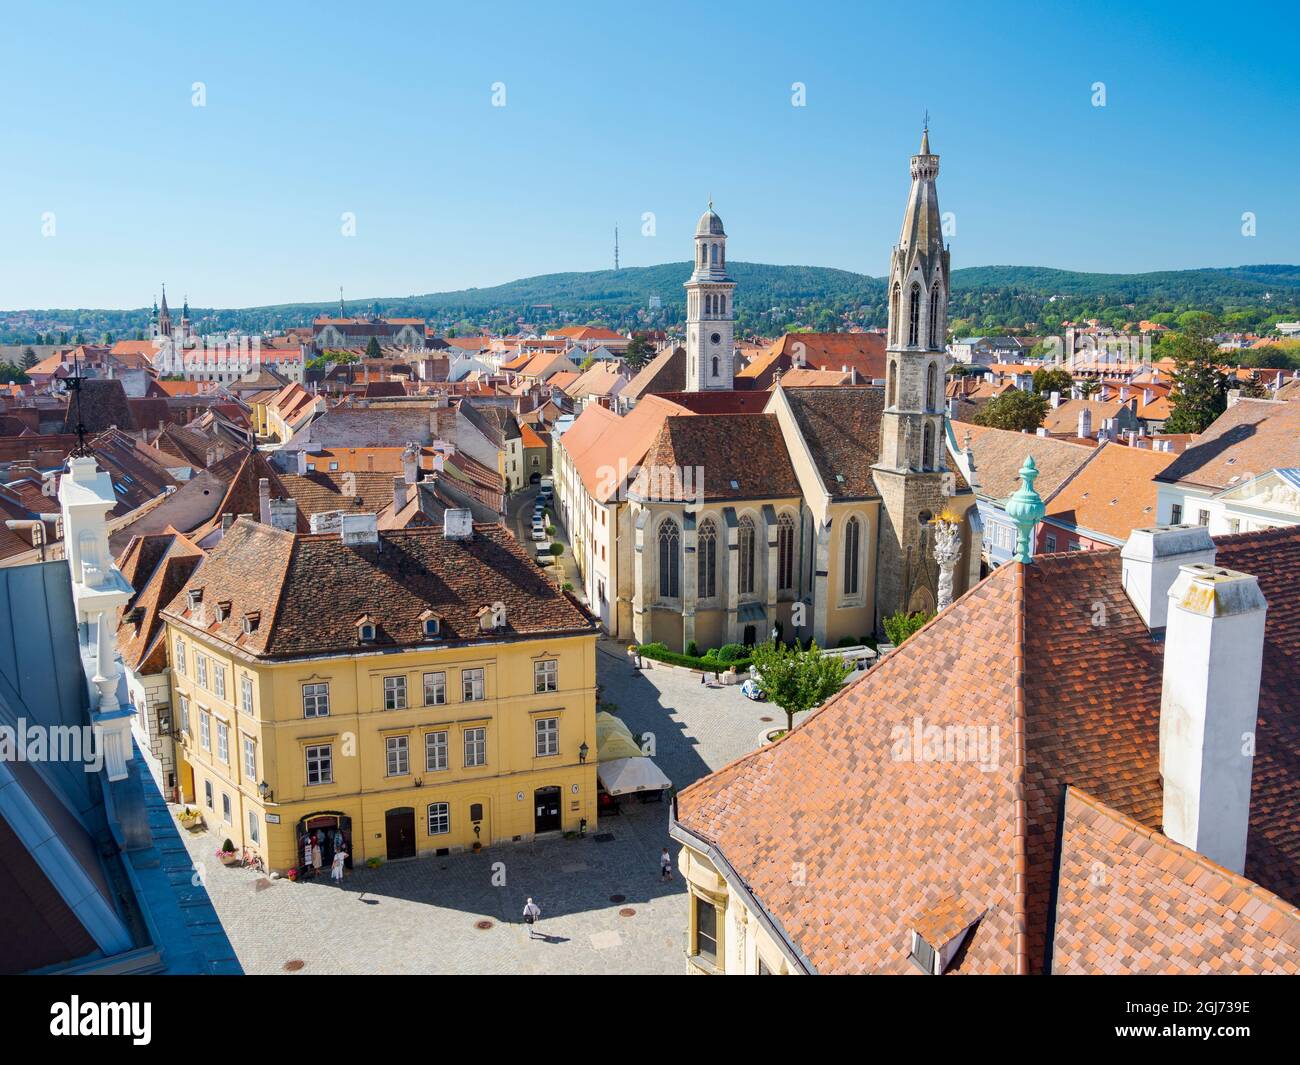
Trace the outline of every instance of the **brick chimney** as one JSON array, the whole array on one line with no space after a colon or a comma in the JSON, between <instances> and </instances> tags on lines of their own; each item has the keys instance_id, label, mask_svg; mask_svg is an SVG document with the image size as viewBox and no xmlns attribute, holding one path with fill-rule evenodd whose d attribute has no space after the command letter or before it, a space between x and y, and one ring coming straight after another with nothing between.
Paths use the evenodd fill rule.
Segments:
<instances>
[{"instance_id":1,"label":"brick chimney","mask_svg":"<svg viewBox=\"0 0 1300 1065\"><path fill-rule=\"evenodd\" d=\"M1163 782L1163 833L1238 874L1244 873L1248 833L1253 756L1267 607L1255 576L1209 564L1183 565L1169 595L1160 718L1160 769Z\"/></svg>"}]
</instances>

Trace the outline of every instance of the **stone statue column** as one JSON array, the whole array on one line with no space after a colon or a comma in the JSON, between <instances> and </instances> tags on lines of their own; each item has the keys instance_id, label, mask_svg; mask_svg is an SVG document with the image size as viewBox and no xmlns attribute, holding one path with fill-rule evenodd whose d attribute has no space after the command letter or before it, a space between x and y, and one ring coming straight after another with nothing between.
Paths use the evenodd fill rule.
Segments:
<instances>
[{"instance_id":1,"label":"stone statue column","mask_svg":"<svg viewBox=\"0 0 1300 1065\"><path fill-rule=\"evenodd\" d=\"M939 567L939 578L937 592L936 611L941 612L953 601L953 575L955 566L961 553L960 523L953 515L945 513L933 519L933 556Z\"/></svg>"}]
</instances>

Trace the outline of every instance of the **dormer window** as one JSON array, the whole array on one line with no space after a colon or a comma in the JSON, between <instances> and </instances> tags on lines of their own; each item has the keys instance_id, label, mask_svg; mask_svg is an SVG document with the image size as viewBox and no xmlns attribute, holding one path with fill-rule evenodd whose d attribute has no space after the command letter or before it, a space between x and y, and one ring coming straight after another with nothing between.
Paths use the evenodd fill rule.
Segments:
<instances>
[{"instance_id":1,"label":"dormer window","mask_svg":"<svg viewBox=\"0 0 1300 1065\"><path fill-rule=\"evenodd\" d=\"M941 976L953 963L985 912L957 894L946 897L916 918L910 934L909 959L924 973Z\"/></svg>"},{"instance_id":2,"label":"dormer window","mask_svg":"<svg viewBox=\"0 0 1300 1065\"><path fill-rule=\"evenodd\" d=\"M245 614L242 620L242 629L245 634L250 634L256 631L260 622L260 611L254 611Z\"/></svg>"},{"instance_id":3,"label":"dormer window","mask_svg":"<svg viewBox=\"0 0 1300 1065\"><path fill-rule=\"evenodd\" d=\"M376 638L377 628L375 621L371 616L367 614L358 619L356 623L358 634L358 640L362 643L370 643L374 642Z\"/></svg>"},{"instance_id":4,"label":"dormer window","mask_svg":"<svg viewBox=\"0 0 1300 1065\"><path fill-rule=\"evenodd\" d=\"M484 606L478 612L478 619L481 631L486 632L493 632L504 628L506 623L505 606L499 603L492 606Z\"/></svg>"},{"instance_id":5,"label":"dormer window","mask_svg":"<svg viewBox=\"0 0 1300 1065\"><path fill-rule=\"evenodd\" d=\"M215 620L219 623L223 622L230 616L232 603L229 601L224 601L216 604L215 613Z\"/></svg>"},{"instance_id":6,"label":"dormer window","mask_svg":"<svg viewBox=\"0 0 1300 1065\"><path fill-rule=\"evenodd\" d=\"M190 589L187 596L189 609L194 611L201 604L203 592L201 588Z\"/></svg>"},{"instance_id":7,"label":"dormer window","mask_svg":"<svg viewBox=\"0 0 1300 1065\"><path fill-rule=\"evenodd\" d=\"M440 636L441 632L441 620L439 616L430 611L426 611L420 615L420 619L422 634L425 639L434 639Z\"/></svg>"}]
</instances>

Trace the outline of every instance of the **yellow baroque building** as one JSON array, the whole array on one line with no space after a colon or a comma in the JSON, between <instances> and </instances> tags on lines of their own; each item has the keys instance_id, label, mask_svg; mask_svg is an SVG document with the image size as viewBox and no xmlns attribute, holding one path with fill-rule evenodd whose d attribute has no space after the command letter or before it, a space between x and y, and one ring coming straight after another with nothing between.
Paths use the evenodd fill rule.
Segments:
<instances>
[{"instance_id":1,"label":"yellow baroque building","mask_svg":"<svg viewBox=\"0 0 1300 1065\"><path fill-rule=\"evenodd\" d=\"M471 525L467 512L451 511L447 527L376 532L371 515L349 518L338 534L290 534L244 518L234 523L164 610L179 736L179 778L184 801L199 808L216 835L258 852L272 870L301 867L311 837L321 846L324 869L340 844L350 864L374 858L388 860L594 828L596 818L595 623L570 596L553 586L501 525Z\"/></svg>"}]
</instances>

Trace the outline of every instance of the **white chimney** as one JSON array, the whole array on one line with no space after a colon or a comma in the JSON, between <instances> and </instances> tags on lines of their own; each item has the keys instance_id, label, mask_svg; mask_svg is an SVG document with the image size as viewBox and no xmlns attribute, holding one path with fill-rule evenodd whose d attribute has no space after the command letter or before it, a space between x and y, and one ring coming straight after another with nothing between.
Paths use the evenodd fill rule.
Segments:
<instances>
[{"instance_id":1,"label":"white chimney","mask_svg":"<svg viewBox=\"0 0 1300 1065\"><path fill-rule=\"evenodd\" d=\"M1061 393L1058 391L1052 391L1050 394L1050 405L1053 410L1059 408L1061 400Z\"/></svg>"},{"instance_id":2,"label":"white chimney","mask_svg":"<svg viewBox=\"0 0 1300 1065\"><path fill-rule=\"evenodd\" d=\"M1176 579L1182 566L1196 564L1213 565L1216 550L1207 528L1197 525L1166 525L1133 530L1121 551L1123 589L1148 628L1157 630L1165 627L1168 615L1168 594Z\"/></svg>"},{"instance_id":3,"label":"white chimney","mask_svg":"<svg viewBox=\"0 0 1300 1065\"><path fill-rule=\"evenodd\" d=\"M473 515L471 510L459 508L447 508L444 514L444 540L467 540L473 538Z\"/></svg>"},{"instance_id":4,"label":"white chimney","mask_svg":"<svg viewBox=\"0 0 1300 1065\"><path fill-rule=\"evenodd\" d=\"M1183 565L1171 591L1165 643L1160 722L1160 769L1163 782L1163 830L1165 835L1239 874L1244 872L1248 830L1253 756L1267 606L1255 576L1211 565Z\"/></svg>"},{"instance_id":5,"label":"white chimney","mask_svg":"<svg viewBox=\"0 0 1300 1065\"><path fill-rule=\"evenodd\" d=\"M271 525L271 500L269 478L260 478L258 483L259 497L259 520L261 524Z\"/></svg>"},{"instance_id":6,"label":"white chimney","mask_svg":"<svg viewBox=\"0 0 1300 1065\"><path fill-rule=\"evenodd\" d=\"M394 505L394 513L402 510L406 506L408 499L408 485L406 479L401 476L395 476L393 479Z\"/></svg>"},{"instance_id":7,"label":"white chimney","mask_svg":"<svg viewBox=\"0 0 1300 1065\"><path fill-rule=\"evenodd\" d=\"M1048 436L1048 430L1044 427L1039 427L1036 431L1036 436L1044 438Z\"/></svg>"},{"instance_id":8,"label":"white chimney","mask_svg":"<svg viewBox=\"0 0 1300 1065\"><path fill-rule=\"evenodd\" d=\"M1078 418L1077 435L1081 438L1090 438L1092 434L1092 424L1091 411L1088 407L1084 407L1079 413Z\"/></svg>"},{"instance_id":9,"label":"white chimney","mask_svg":"<svg viewBox=\"0 0 1300 1065\"><path fill-rule=\"evenodd\" d=\"M378 543L377 516L372 513L342 513L340 523L340 530L342 543L352 546Z\"/></svg>"}]
</instances>

